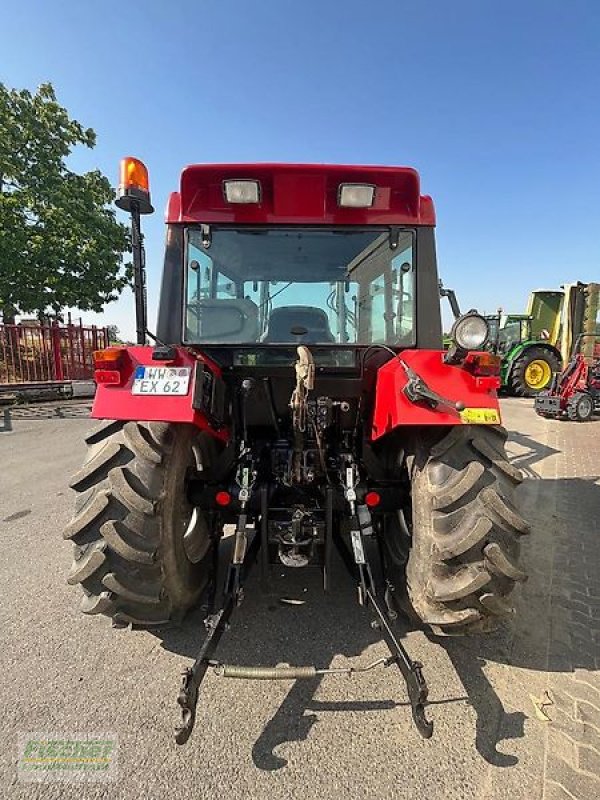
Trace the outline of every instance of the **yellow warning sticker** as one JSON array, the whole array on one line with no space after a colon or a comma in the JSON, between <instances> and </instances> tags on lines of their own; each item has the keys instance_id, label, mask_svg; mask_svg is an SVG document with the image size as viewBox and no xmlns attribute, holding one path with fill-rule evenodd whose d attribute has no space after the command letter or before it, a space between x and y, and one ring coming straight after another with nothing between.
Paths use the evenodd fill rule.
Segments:
<instances>
[{"instance_id":1,"label":"yellow warning sticker","mask_svg":"<svg viewBox=\"0 0 600 800\"><path fill-rule=\"evenodd\" d=\"M460 414L461 421L466 424L499 424L501 420L498 410L490 408L465 408Z\"/></svg>"}]
</instances>

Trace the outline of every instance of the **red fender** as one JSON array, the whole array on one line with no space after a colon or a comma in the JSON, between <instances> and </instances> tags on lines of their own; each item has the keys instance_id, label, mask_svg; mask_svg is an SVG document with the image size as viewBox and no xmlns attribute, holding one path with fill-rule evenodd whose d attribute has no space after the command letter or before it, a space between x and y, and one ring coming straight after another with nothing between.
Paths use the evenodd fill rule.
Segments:
<instances>
[{"instance_id":1,"label":"red fender","mask_svg":"<svg viewBox=\"0 0 600 800\"><path fill-rule=\"evenodd\" d=\"M193 424L201 430L205 430L218 439L226 442L229 438L228 428L216 428L202 411L194 409L192 405L196 368L203 363L218 377L222 376L218 366L208 358L198 353L193 353L183 348L175 348L177 354L173 360L156 362L152 360L153 346L135 346L123 349L118 366L121 381L117 384L98 382L91 417L101 419L148 421L157 421ZM133 395L131 391L135 373L137 366L145 366L192 367L187 395L169 396Z\"/></svg>"},{"instance_id":2,"label":"red fender","mask_svg":"<svg viewBox=\"0 0 600 800\"><path fill-rule=\"evenodd\" d=\"M487 424L500 424L501 420L497 392L501 382L497 376L477 376L465 366L451 366L444 363L444 352L428 350L405 350L396 358L392 358L377 371L371 439L377 440L398 426L411 425L427 426L432 425ZM439 406L435 410L423 401L413 402L402 392L408 381L402 360L427 384L431 390L454 403L460 400L464 405L466 410L459 412L447 406Z\"/></svg>"}]
</instances>

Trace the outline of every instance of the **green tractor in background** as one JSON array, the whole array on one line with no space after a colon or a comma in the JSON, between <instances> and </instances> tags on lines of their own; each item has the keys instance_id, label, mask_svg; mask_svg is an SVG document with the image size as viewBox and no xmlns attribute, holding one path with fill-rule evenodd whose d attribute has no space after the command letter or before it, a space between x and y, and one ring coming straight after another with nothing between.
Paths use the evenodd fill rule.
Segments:
<instances>
[{"instance_id":1,"label":"green tractor in background","mask_svg":"<svg viewBox=\"0 0 600 800\"><path fill-rule=\"evenodd\" d=\"M501 309L494 315L484 315L490 329L486 349L501 357L501 388L517 396L529 397L549 388L554 373L561 371L563 358L556 345L560 336L564 292L555 290L538 290L531 293L527 314L503 314ZM448 299L455 320L460 316L460 308L455 292L440 281L439 286L440 297ZM448 347L452 341L445 334L444 347Z\"/></svg>"},{"instance_id":2,"label":"green tractor in background","mask_svg":"<svg viewBox=\"0 0 600 800\"><path fill-rule=\"evenodd\" d=\"M578 334L600 334L600 284L579 282L565 283L560 290L536 290L531 292L526 314L504 314L500 308L495 315L485 315L490 330L486 348L501 357L501 386L507 393L523 397L532 397L549 389L555 373L561 372L563 364L569 363ZM439 287L440 297L448 299L454 319L460 317L460 309L454 290L447 288L440 282ZM446 334L443 345L448 348L450 341Z\"/></svg>"},{"instance_id":3,"label":"green tractor in background","mask_svg":"<svg viewBox=\"0 0 600 800\"><path fill-rule=\"evenodd\" d=\"M526 314L502 314L501 309L497 314L486 316L490 330L487 348L502 358L501 372L502 388L517 396L531 397L549 389L554 373L558 373L570 360L577 337L582 333L593 334L600 330L600 284L579 282L565 283L560 290L538 290L531 292Z\"/></svg>"},{"instance_id":4,"label":"green tractor in background","mask_svg":"<svg viewBox=\"0 0 600 800\"><path fill-rule=\"evenodd\" d=\"M554 374L562 370L562 357L557 345L560 316L564 292L552 290L539 290L531 293L527 314L503 314L500 308L497 314L486 316L490 330L488 349L502 358L501 373L502 388L514 395L524 397L531 397L549 388Z\"/></svg>"}]
</instances>

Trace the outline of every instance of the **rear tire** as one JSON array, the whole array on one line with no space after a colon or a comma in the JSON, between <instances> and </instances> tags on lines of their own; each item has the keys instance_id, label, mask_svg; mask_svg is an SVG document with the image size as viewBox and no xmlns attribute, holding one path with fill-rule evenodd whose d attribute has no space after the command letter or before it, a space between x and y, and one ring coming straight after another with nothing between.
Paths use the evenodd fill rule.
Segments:
<instances>
[{"instance_id":1,"label":"rear tire","mask_svg":"<svg viewBox=\"0 0 600 800\"><path fill-rule=\"evenodd\" d=\"M513 613L509 596L517 581L524 581L527 577L519 565L520 537L530 529L514 507L514 489L522 480L521 473L508 462L504 448L506 433L503 428L486 426L457 426L435 443L421 442L409 466L412 483L412 538L406 571L408 598L417 616L436 633L441 635L470 633L493 630L504 617Z\"/></svg>"},{"instance_id":2,"label":"rear tire","mask_svg":"<svg viewBox=\"0 0 600 800\"><path fill-rule=\"evenodd\" d=\"M578 392L569 399L566 406L566 412L569 420L583 422L591 420L594 414L594 401L591 395L587 392Z\"/></svg>"},{"instance_id":3,"label":"rear tire","mask_svg":"<svg viewBox=\"0 0 600 800\"><path fill-rule=\"evenodd\" d=\"M213 542L209 519L189 504L185 491L187 475L201 467L205 470L209 467L211 444L193 426L180 424L112 421L103 424L87 437L88 453L84 466L73 478L71 486L77 493L75 514L63 535L74 542L74 561L67 581L71 584L80 584L84 594L80 609L86 614L105 614L117 622L154 625L180 619L199 599L210 577L212 563L211 552Z\"/></svg>"},{"instance_id":4,"label":"rear tire","mask_svg":"<svg viewBox=\"0 0 600 800\"><path fill-rule=\"evenodd\" d=\"M554 374L561 371L561 361L554 353L546 348L533 346L527 348L516 358L511 370L508 382L511 393L520 397L533 397L543 391L549 389ZM538 363L540 377L539 382L533 384L527 375L537 374L534 369Z\"/></svg>"}]
</instances>

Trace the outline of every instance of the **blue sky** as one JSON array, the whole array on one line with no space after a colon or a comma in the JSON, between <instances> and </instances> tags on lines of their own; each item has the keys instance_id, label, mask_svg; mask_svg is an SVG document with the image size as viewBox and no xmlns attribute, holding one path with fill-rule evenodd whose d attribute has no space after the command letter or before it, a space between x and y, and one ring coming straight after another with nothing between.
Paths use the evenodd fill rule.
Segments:
<instances>
[{"instance_id":1,"label":"blue sky","mask_svg":"<svg viewBox=\"0 0 600 800\"><path fill-rule=\"evenodd\" d=\"M50 79L70 113L99 134L96 149L76 151L71 163L78 171L98 167L116 183L119 158L127 154L139 156L149 165L156 215L145 219L151 322L158 300L163 240L163 211L169 191L176 189L180 168L192 162L267 161L408 164L421 171L423 192L432 194L437 206L439 270L446 284L455 288L463 307L524 309L529 289L557 287L562 281L600 280L600 2L596 0L496 0L432 0L428 2L333 0L211 0L129 3L112 0L56 3L23 0L0 7L0 79L10 86L32 88ZM133 336L133 302L127 296L106 308L105 321L116 323L126 335Z\"/></svg>"}]
</instances>

